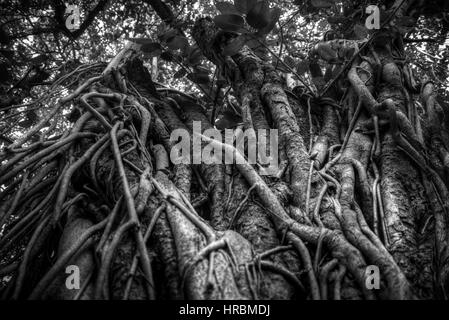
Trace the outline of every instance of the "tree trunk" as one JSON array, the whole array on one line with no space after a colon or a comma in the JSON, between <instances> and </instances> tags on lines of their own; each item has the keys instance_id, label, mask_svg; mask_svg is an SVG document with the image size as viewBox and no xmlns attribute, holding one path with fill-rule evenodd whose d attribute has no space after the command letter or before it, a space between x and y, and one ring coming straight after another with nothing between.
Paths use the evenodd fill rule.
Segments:
<instances>
[{"instance_id":1,"label":"tree trunk","mask_svg":"<svg viewBox=\"0 0 449 320\"><path fill-rule=\"evenodd\" d=\"M1 155L0 184L5 186L1 193L0 225L6 224L0 239L1 264L0 275L8 275L1 282L2 297L9 299L419 299L446 298L449 289L448 242L448 157L449 139L443 134L445 109L435 99L434 84L422 80L420 89L415 85L404 55L402 35L390 31L361 46L356 40L330 40L319 43L309 53L312 63L310 67L314 85L323 95L311 96L304 87L288 88L281 74L272 64L245 45L231 57L223 55L223 50L236 36L218 29L210 18L200 18L195 24L191 34L207 59L218 67L239 101L245 129L278 129L280 172L270 175L261 175L261 166L252 166L239 154L241 162L230 164L173 164L168 157L176 142L169 138L174 130L185 129L193 136L195 122L200 123L202 132L215 127L196 98L177 91L157 90L140 57L140 44L127 45L104 70L93 69L68 96L60 98L52 114L12 144ZM68 102L74 103L79 111L63 135L24 145ZM74 291L67 287L69 265L79 269L80 288ZM325 87L318 60L325 62L337 81L331 86ZM380 286L374 290L369 286L371 265L379 268ZM235 147L204 137L202 147L212 144L224 148L225 153L233 153ZM342 67L333 67L334 59L340 60Z\"/></svg>"}]
</instances>

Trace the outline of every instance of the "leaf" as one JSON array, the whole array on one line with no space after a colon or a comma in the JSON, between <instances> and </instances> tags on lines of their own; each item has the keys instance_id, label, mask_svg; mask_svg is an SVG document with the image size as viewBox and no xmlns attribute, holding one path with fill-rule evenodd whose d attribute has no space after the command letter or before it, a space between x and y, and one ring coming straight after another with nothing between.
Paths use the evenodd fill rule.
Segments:
<instances>
[{"instance_id":1,"label":"leaf","mask_svg":"<svg viewBox=\"0 0 449 320\"><path fill-rule=\"evenodd\" d=\"M248 38L245 44L251 49L254 50L262 46L262 44L257 40L253 38L250 38L249 40ZM263 41L262 39L259 41ZM268 41L266 44L268 45Z\"/></svg>"},{"instance_id":2,"label":"leaf","mask_svg":"<svg viewBox=\"0 0 449 320\"><path fill-rule=\"evenodd\" d=\"M219 74L218 72L218 76L216 81L216 85L219 87L223 87L227 85L227 81L220 72Z\"/></svg>"},{"instance_id":3,"label":"leaf","mask_svg":"<svg viewBox=\"0 0 449 320\"><path fill-rule=\"evenodd\" d=\"M343 23L349 18L344 17L346 16L339 15L335 15L327 18L328 23L332 24L336 24Z\"/></svg>"},{"instance_id":4,"label":"leaf","mask_svg":"<svg viewBox=\"0 0 449 320\"><path fill-rule=\"evenodd\" d=\"M363 26L360 24L355 24L354 27L354 33L358 39L363 39L367 37L368 36L368 32L365 26Z\"/></svg>"},{"instance_id":5,"label":"leaf","mask_svg":"<svg viewBox=\"0 0 449 320\"><path fill-rule=\"evenodd\" d=\"M234 5L237 10L243 14L246 14L256 5L257 1L258 0L234 0Z\"/></svg>"},{"instance_id":6,"label":"leaf","mask_svg":"<svg viewBox=\"0 0 449 320\"><path fill-rule=\"evenodd\" d=\"M232 3L228 2L219 2L215 4L216 8L220 11L221 14L239 14L239 12L235 6Z\"/></svg>"},{"instance_id":7,"label":"leaf","mask_svg":"<svg viewBox=\"0 0 449 320\"><path fill-rule=\"evenodd\" d=\"M29 61L33 63L31 64L38 65L42 63L48 59L48 57L44 54L40 54L42 55L39 55L31 59L31 60Z\"/></svg>"},{"instance_id":8,"label":"leaf","mask_svg":"<svg viewBox=\"0 0 449 320\"><path fill-rule=\"evenodd\" d=\"M199 73L191 73L187 75L187 78L192 81L198 84L208 84L209 82L209 76L207 73L203 73L201 72Z\"/></svg>"},{"instance_id":9,"label":"leaf","mask_svg":"<svg viewBox=\"0 0 449 320\"><path fill-rule=\"evenodd\" d=\"M166 61L171 62L176 61L176 60L173 54L167 51L165 51L160 54L161 59L162 59Z\"/></svg>"},{"instance_id":10,"label":"leaf","mask_svg":"<svg viewBox=\"0 0 449 320\"><path fill-rule=\"evenodd\" d=\"M279 44L279 39L267 39L266 41L265 39L265 44L269 46L278 46Z\"/></svg>"},{"instance_id":11,"label":"leaf","mask_svg":"<svg viewBox=\"0 0 449 320\"><path fill-rule=\"evenodd\" d=\"M384 46L384 45L390 41L390 37L389 32L385 31L381 31L376 34L376 37L373 38L372 42L374 46Z\"/></svg>"},{"instance_id":12,"label":"leaf","mask_svg":"<svg viewBox=\"0 0 449 320\"><path fill-rule=\"evenodd\" d=\"M346 50L345 54L345 58L348 60L352 58L356 52L356 48L352 47L354 48L350 48Z\"/></svg>"},{"instance_id":13,"label":"leaf","mask_svg":"<svg viewBox=\"0 0 449 320\"><path fill-rule=\"evenodd\" d=\"M193 46L188 48L188 52L187 63L192 66L199 65L203 57L201 51L198 46Z\"/></svg>"},{"instance_id":14,"label":"leaf","mask_svg":"<svg viewBox=\"0 0 449 320\"><path fill-rule=\"evenodd\" d=\"M323 78L326 83L332 79L333 77L333 68L331 67L327 67L323 76Z\"/></svg>"},{"instance_id":15,"label":"leaf","mask_svg":"<svg viewBox=\"0 0 449 320\"><path fill-rule=\"evenodd\" d=\"M8 70L7 64L0 61L0 83L2 82L6 82L13 79L12 78L10 73Z\"/></svg>"},{"instance_id":16,"label":"leaf","mask_svg":"<svg viewBox=\"0 0 449 320\"><path fill-rule=\"evenodd\" d=\"M401 33L405 33L409 32L414 28L416 24L416 20L414 18L407 16L402 16L404 17L399 18L394 22Z\"/></svg>"},{"instance_id":17,"label":"leaf","mask_svg":"<svg viewBox=\"0 0 449 320\"><path fill-rule=\"evenodd\" d=\"M276 69L276 70L280 71L284 73L291 73L291 69L290 71L282 62L276 59L277 60L272 61L272 63L271 63Z\"/></svg>"},{"instance_id":18,"label":"leaf","mask_svg":"<svg viewBox=\"0 0 449 320\"><path fill-rule=\"evenodd\" d=\"M301 75L305 73L309 70L309 62L306 58L306 60L304 60L299 63L298 64L296 68L298 75Z\"/></svg>"},{"instance_id":19,"label":"leaf","mask_svg":"<svg viewBox=\"0 0 449 320\"><path fill-rule=\"evenodd\" d=\"M194 71L197 73L203 73L207 75L208 75L210 71L211 70L207 68L202 66L198 66L194 68Z\"/></svg>"},{"instance_id":20,"label":"leaf","mask_svg":"<svg viewBox=\"0 0 449 320\"><path fill-rule=\"evenodd\" d=\"M33 123L29 120L28 119L18 122L18 124L17 125L23 128L26 128L31 126L32 124Z\"/></svg>"},{"instance_id":21,"label":"leaf","mask_svg":"<svg viewBox=\"0 0 449 320\"><path fill-rule=\"evenodd\" d=\"M187 38L182 36L175 36L167 41L167 45L169 49L174 50L181 49L182 52L185 52L189 45Z\"/></svg>"},{"instance_id":22,"label":"leaf","mask_svg":"<svg viewBox=\"0 0 449 320\"><path fill-rule=\"evenodd\" d=\"M246 41L246 37L242 35L240 35L234 39L228 44L227 44L223 50L223 54L226 56L230 56L234 55L245 45Z\"/></svg>"},{"instance_id":23,"label":"leaf","mask_svg":"<svg viewBox=\"0 0 449 320\"><path fill-rule=\"evenodd\" d=\"M29 110L26 112L26 116L28 120L32 123L35 123L38 119L38 117L35 111L33 110Z\"/></svg>"},{"instance_id":24,"label":"leaf","mask_svg":"<svg viewBox=\"0 0 449 320\"><path fill-rule=\"evenodd\" d=\"M141 50L147 58L151 57L158 56L162 53L162 48L160 44L156 42L151 42L149 43L144 44L141 46Z\"/></svg>"},{"instance_id":25,"label":"leaf","mask_svg":"<svg viewBox=\"0 0 449 320\"><path fill-rule=\"evenodd\" d=\"M164 42L173 37L177 35L178 31L172 28L166 28L159 34L158 35L159 40L162 42Z\"/></svg>"},{"instance_id":26,"label":"leaf","mask_svg":"<svg viewBox=\"0 0 449 320\"><path fill-rule=\"evenodd\" d=\"M287 55L284 59L284 63L290 67L290 68L294 68L296 66L296 62L295 61L292 57L288 56Z\"/></svg>"},{"instance_id":27,"label":"leaf","mask_svg":"<svg viewBox=\"0 0 449 320\"><path fill-rule=\"evenodd\" d=\"M179 69L173 76L175 79L179 79L184 77L187 73L186 69L182 68L183 69Z\"/></svg>"},{"instance_id":28,"label":"leaf","mask_svg":"<svg viewBox=\"0 0 449 320\"><path fill-rule=\"evenodd\" d=\"M137 44L145 45L146 44L154 43L154 40L147 38L129 38L128 40Z\"/></svg>"},{"instance_id":29,"label":"leaf","mask_svg":"<svg viewBox=\"0 0 449 320\"><path fill-rule=\"evenodd\" d=\"M7 45L10 41L10 37L6 31L5 31L3 27L1 27L0 30L0 43L3 44Z\"/></svg>"},{"instance_id":30,"label":"leaf","mask_svg":"<svg viewBox=\"0 0 449 320\"><path fill-rule=\"evenodd\" d=\"M325 29L327 26L327 21L325 20L320 20L322 21L318 22L317 27L320 29Z\"/></svg>"},{"instance_id":31,"label":"leaf","mask_svg":"<svg viewBox=\"0 0 449 320\"><path fill-rule=\"evenodd\" d=\"M312 7L313 6L317 8L327 8L332 6L334 2L335 1L329 0L311 0Z\"/></svg>"},{"instance_id":32,"label":"leaf","mask_svg":"<svg viewBox=\"0 0 449 320\"><path fill-rule=\"evenodd\" d=\"M261 29L259 31L260 34L268 34L275 26L279 19L281 14L281 10L277 7L270 10L270 21L268 25Z\"/></svg>"},{"instance_id":33,"label":"leaf","mask_svg":"<svg viewBox=\"0 0 449 320\"><path fill-rule=\"evenodd\" d=\"M162 53L162 49L161 45L157 42L154 42L154 40L147 38L129 38L128 40L137 44L141 45L140 49L146 58L150 58L153 57L158 56Z\"/></svg>"},{"instance_id":34,"label":"leaf","mask_svg":"<svg viewBox=\"0 0 449 320\"><path fill-rule=\"evenodd\" d=\"M14 56L14 52L13 50L9 50L3 49L5 50L0 49L0 53L7 59L11 61L12 61L12 60Z\"/></svg>"},{"instance_id":35,"label":"leaf","mask_svg":"<svg viewBox=\"0 0 449 320\"><path fill-rule=\"evenodd\" d=\"M215 17L214 20L215 24L222 29L226 31L237 32L238 32L242 31L244 24L244 20L242 16L235 14L223 14Z\"/></svg>"},{"instance_id":36,"label":"leaf","mask_svg":"<svg viewBox=\"0 0 449 320\"><path fill-rule=\"evenodd\" d=\"M271 21L271 14L268 1L267 0L263 0L256 3L256 4L248 13L246 17L246 20L249 25L257 29L261 29L269 25Z\"/></svg>"},{"instance_id":37,"label":"leaf","mask_svg":"<svg viewBox=\"0 0 449 320\"><path fill-rule=\"evenodd\" d=\"M396 20L396 24L405 27L414 27L416 23L416 19L412 18L414 17L406 16L402 16Z\"/></svg>"}]
</instances>

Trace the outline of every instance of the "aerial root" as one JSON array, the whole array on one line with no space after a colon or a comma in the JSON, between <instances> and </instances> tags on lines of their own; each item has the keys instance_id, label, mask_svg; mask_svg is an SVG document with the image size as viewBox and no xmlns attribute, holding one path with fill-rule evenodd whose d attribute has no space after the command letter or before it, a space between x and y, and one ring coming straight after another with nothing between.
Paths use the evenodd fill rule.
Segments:
<instances>
[{"instance_id":1,"label":"aerial root","mask_svg":"<svg viewBox=\"0 0 449 320\"><path fill-rule=\"evenodd\" d=\"M214 270L213 263L214 265L214 255L215 251L223 250L228 247L231 265L234 270L237 263L235 256L229 243L225 236L221 238L210 243L199 251L196 256L191 259L193 260L186 264L182 273L182 288L184 288L185 282L187 277L190 272L195 266L197 264L203 260L209 258L209 263L207 281L207 288L213 286L214 281L212 281L212 273Z\"/></svg>"},{"instance_id":2,"label":"aerial root","mask_svg":"<svg viewBox=\"0 0 449 320\"><path fill-rule=\"evenodd\" d=\"M45 275L39 282L33 290L29 297L30 300L35 300L41 297L42 293L51 283L55 279L57 274L77 252L87 240L93 236L98 231L105 227L107 221L106 219L86 230L68 250L64 252L60 258L59 258Z\"/></svg>"},{"instance_id":3,"label":"aerial root","mask_svg":"<svg viewBox=\"0 0 449 320\"><path fill-rule=\"evenodd\" d=\"M305 292L305 289L303 285L296 275L293 274L293 273L282 266L269 261L263 260L259 260L248 264L256 265L262 270L264 269L280 275L282 276L289 282L300 292Z\"/></svg>"},{"instance_id":4,"label":"aerial root","mask_svg":"<svg viewBox=\"0 0 449 320\"><path fill-rule=\"evenodd\" d=\"M134 199L131 193L119 148L117 137L117 130L121 123L117 122L112 129L110 133L113 149L114 156L122 182L124 193L125 201L128 211L130 222L133 222L135 226L134 231L134 236L139 252L139 256L145 276L148 281L146 286L149 299L155 299L155 290L151 265L148 253L140 227L139 219L135 207Z\"/></svg>"},{"instance_id":5,"label":"aerial root","mask_svg":"<svg viewBox=\"0 0 449 320\"><path fill-rule=\"evenodd\" d=\"M320 272L320 283L321 299L323 300L327 300L328 294L328 285L327 287L328 281L328 275L331 270L338 265L338 261L337 259L333 259L324 265Z\"/></svg>"},{"instance_id":6,"label":"aerial root","mask_svg":"<svg viewBox=\"0 0 449 320\"><path fill-rule=\"evenodd\" d=\"M210 226L207 225L199 216L187 200L189 208L171 194L170 194L164 190L157 180L152 177L151 176L151 180L153 184L158 191L165 200L170 203L176 207L188 218L190 222L198 228L204 235L209 243L210 243L216 240L216 236L215 233ZM180 193L181 200L183 195Z\"/></svg>"},{"instance_id":7,"label":"aerial root","mask_svg":"<svg viewBox=\"0 0 449 320\"><path fill-rule=\"evenodd\" d=\"M133 258L132 264L128 275L128 278L123 296L123 300L127 300L128 298L132 283L134 275L136 271L138 262L138 254L136 253ZM166 204L162 203L160 207L156 210L149 224L144 236L144 242L147 243L148 239L149 239L158 219L162 213L166 208Z\"/></svg>"}]
</instances>

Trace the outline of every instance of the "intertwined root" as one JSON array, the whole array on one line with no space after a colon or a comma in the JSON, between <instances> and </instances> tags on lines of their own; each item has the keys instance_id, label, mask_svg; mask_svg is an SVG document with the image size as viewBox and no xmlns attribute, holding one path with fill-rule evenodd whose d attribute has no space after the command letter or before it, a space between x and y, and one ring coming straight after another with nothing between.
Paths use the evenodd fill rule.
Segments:
<instances>
[{"instance_id":1,"label":"intertwined root","mask_svg":"<svg viewBox=\"0 0 449 320\"><path fill-rule=\"evenodd\" d=\"M215 282L213 278L215 270L214 267L214 259L215 255L220 253L224 255L228 260L233 274L235 274L237 266L237 261L227 238L229 235L227 232L223 237L210 243L199 251L195 257L184 267L183 274L183 287L186 278L188 274L195 266L195 265L203 260L208 259L209 261L207 283L207 287L209 288L213 286ZM223 251L227 248L227 252Z\"/></svg>"},{"instance_id":2,"label":"intertwined root","mask_svg":"<svg viewBox=\"0 0 449 320\"><path fill-rule=\"evenodd\" d=\"M448 243L448 194L444 173L448 157L437 114L438 108L432 84L423 82L422 98L429 113L427 121L420 121L413 98L398 77L408 75L384 51L366 47L355 52L347 66L350 86L331 92L316 80L324 76L314 69L315 88L325 91L327 96L317 97L305 88L287 92L276 69L245 46L233 57L222 57L218 41L220 34L211 19L199 19L193 31L201 50L227 74L235 96L240 99L245 126L256 129L278 128L282 163L288 163L277 175L261 177L260 166L252 166L230 145L202 136L203 141L235 155L237 160L235 165L172 165L168 156L173 145L169 133L180 128L192 130L193 121L200 121L203 128L214 128L196 98L173 90L161 90L155 93L150 90L151 77L137 56L138 46L128 45L102 73L94 67L85 82L65 97L36 125L1 153L0 185L6 185L1 194L0 225L7 224L0 240L2 259L0 273L12 276L2 292L4 298L177 298L210 299L306 297L310 299L373 298L397 299L446 295L449 274ZM62 135L49 136L56 125L43 134L40 141L29 143L32 137L57 117L67 102L79 103L83 112ZM64 283L64 268L77 263L83 277L82 290L74 296L57 287ZM371 265L380 267L380 291L368 291L366 269ZM442 157L443 168L434 168L423 146L427 138ZM335 49L336 44L343 52L353 46L351 40L319 43L313 50ZM417 226L423 221L421 230L432 230L423 250L415 243ZM422 260L420 268L412 263L415 252ZM245 84L232 83L231 76L238 74ZM419 272L428 269L434 259L433 272ZM323 111L318 121L315 107ZM346 131L338 132L344 122ZM338 75L347 75L343 67ZM428 127L421 131L421 122Z\"/></svg>"}]
</instances>

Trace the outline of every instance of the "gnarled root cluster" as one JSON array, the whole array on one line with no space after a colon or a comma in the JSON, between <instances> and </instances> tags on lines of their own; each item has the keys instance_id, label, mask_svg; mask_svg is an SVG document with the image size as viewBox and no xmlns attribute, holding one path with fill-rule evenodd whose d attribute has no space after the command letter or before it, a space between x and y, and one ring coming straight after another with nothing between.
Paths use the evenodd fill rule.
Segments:
<instances>
[{"instance_id":1,"label":"gnarled root cluster","mask_svg":"<svg viewBox=\"0 0 449 320\"><path fill-rule=\"evenodd\" d=\"M105 69L82 69L83 83L59 100L51 113L2 152L0 225L5 225L0 237L2 297L9 299L288 299L296 298L317 299L395 299L445 297L448 289L448 138L443 132L440 114L445 111L436 101L432 82L423 83L421 91L409 84L410 72L387 44L374 46L356 52L346 76L349 82L337 82L322 97L301 88L287 89L276 69L245 46L233 57L224 57L221 50L233 36L217 30L210 18L202 18L195 24L193 35L205 56L222 71L240 102L246 128L261 129L278 128L280 163L287 166L276 175L259 175L260 166L252 166L231 145L202 136L203 144L211 144L238 158L237 164L171 164L169 155L175 141L170 140L170 132L182 128L193 132L193 121L200 121L203 130L213 127L202 106L192 97L180 92L161 88L155 92L151 77L139 58L139 45L127 45ZM61 111L70 102L79 110L70 126L57 124ZM380 289L371 291L368 265L379 268ZM79 269L80 289L71 291L69 274L73 268ZM320 57L320 50L335 48L335 40L317 45L310 54ZM314 85L319 91L323 86L321 70L313 68ZM340 42L338 49L354 49L354 43ZM33 137L49 124L53 124L37 141Z\"/></svg>"}]
</instances>

